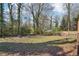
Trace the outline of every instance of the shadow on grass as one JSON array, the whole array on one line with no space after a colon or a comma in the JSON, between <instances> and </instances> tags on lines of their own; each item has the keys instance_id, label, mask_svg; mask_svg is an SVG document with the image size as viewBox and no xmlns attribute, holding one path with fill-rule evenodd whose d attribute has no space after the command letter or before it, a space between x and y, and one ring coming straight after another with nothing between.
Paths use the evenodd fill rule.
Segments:
<instances>
[{"instance_id":1,"label":"shadow on grass","mask_svg":"<svg viewBox=\"0 0 79 59\"><path fill-rule=\"evenodd\" d=\"M0 52L4 52L4 53L7 52L7 53L9 52L13 54L13 53L19 53L19 55L49 55L52 56L53 55L54 56L66 55L67 53L66 54L65 53L63 54L64 51L63 51L63 48L60 47L58 46L53 46L53 45L52 46L49 46L48 44L57 44L57 43L60 44L61 43L62 45L63 41L61 40L59 41L59 40L55 40L55 41L49 41L49 42L45 42L45 43L14 43L14 42L2 42L2 43L0 43ZM67 42L64 42L64 43L67 43ZM60 43L57 42L60 42ZM62 43L61 42L62 42ZM71 51L72 52L72 51ZM60 52L61 52L61 53ZM69 53L70 53L70 52ZM0 55L1 55L1 54Z\"/></svg>"},{"instance_id":2,"label":"shadow on grass","mask_svg":"<svg viewBox=\"0 0 79 59\"><path fill-rule=\"evenodd\" d=\"M75 39L63 39L61 40L57 40L46 42L49 44L61 44L72 43L77 42L77 40Z\"/></svg>"}]
</instances>

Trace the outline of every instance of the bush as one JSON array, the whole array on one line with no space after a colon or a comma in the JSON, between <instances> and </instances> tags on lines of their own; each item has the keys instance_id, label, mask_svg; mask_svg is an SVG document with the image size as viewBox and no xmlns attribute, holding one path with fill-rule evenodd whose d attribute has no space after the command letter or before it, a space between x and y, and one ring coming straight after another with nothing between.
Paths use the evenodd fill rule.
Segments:
<instances>
[{"instance_id":1,"label":"bush","mask_svg":"<svg viewBox=\"0 0 79 59\"><path fill-rule=\"evenodd\" d=\"M44 31L44 33L42 34L47 35L60 35L61 29L56 27L51 30Z\"/></svg>"},{"instance_id":2,"label":"bush","mask_svg":"<svg viewBox=\"0 0 79 59\"><path fill-rule=\"evenodd\" d=\"M56 27L55 28L54 27L52 31L54 32L52 33L58 33L62 30L60 28Z\"/></svg>"}]
</instances>

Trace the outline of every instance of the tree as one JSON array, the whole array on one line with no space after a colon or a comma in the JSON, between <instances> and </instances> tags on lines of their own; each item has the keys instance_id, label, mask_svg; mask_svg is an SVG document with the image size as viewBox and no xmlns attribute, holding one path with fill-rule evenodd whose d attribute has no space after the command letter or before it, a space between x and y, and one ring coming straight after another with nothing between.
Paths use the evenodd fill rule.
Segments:
<instances>
[{"instance_id":1,"label":"tree","mask_svg":"<svg viewBox=\"0 0 79 59\"><path fill-rule=\"evenodd\" d=\"M49 16L45 15L43 15L41 14L39 18L40 19L39 22L39 27L40 31L39 29L40 33L40 34L44 34L46 31L50 30L50 20Z\"/></svg>"},{"instance_id":2,"label":"tree","mask_svg":"<svg viewBox=\"0 0 79 59\"><path fill-rule=\"evenodd\" d=\"M17 4L18 8L18 35L22 34L21 33L21 28L20 30L21 24L20 25L21 22L21 5L23 4L19 3Z\"/></svg>"},{"instance_id":3,"label":"tree","mask_svg":"<svg viewBox=\"0 0 79 59\"><path fill-rule=\"evenodd\" d=\"M54 19L55 27L58 28L59 24L59 16L57 15L53 17L55 18Z\"/></svg>"},{"instance_id":4,"label":"tree","mask_svg":"<svg viewBox=\"0 0 79 59\"><path fill-rule=\"evenodd\" d=\"M10 20L10 30L12 34L11 35L13 34L13 16L12 11L13 5L10 3L8 3L9 12Z\"/></svg>"},{"instance_id":5,"label":"tree","mask_svg":"<svg viewBox=\"0 0 79 59\"><path fill-rule=\"evenodd\" d=\"M70 9L71 11L70 7L70 3L67 3L66 5L68 17L67 16L68 26L68 32L70 29Z\"/></svg>"},{"instance_id":6,"label":"tree","mask_svg":"<svg viewBox=\"0 0 79 59\"><path fill-rule=\"evenodd\" d=\"M3 34L3 29L4 25L3 27L4 23L2 22L4 22L3 17L3 12L4 8L3 10L3 5L4 4L0 3L0 31L1 37L2 37L4 33Z\"/></svg>"},{"instance_id":7,"label":"tree","mask_svg":"<svg viewBox=\"0 0 79 59\"><path fill-rule=\"evenodd\" d=\"M33 17L33 21L34 33L35 31L38 35L39 33L39 17L41 13L42 9L43 11L43 6L42 8L43 4L39 4L41 3L37 4L37 6L36 8L35 4L31 4L31 6L29 6L31 11L31 13ZM35 9L37 8L37 10Z\"/></svg>"},{"instance_id":8,"label":"tree","mask_svg":"<svg viewBox=\"0 0 79 59\"><path fill-rule=\"evenodd\" d=\"M34 33L39 34L40 33L39 30L39 21L40 19L39 18L41 14L45 14L48 13L49 10L53 10L53 8L50 4L38 3L36 4L29 4L28 8L29 6L28 10L30 11L33 18L33 23Z\"/></svg>"},{"instance_id":9,"label":"tree","mask_svg":"<svg viewBox=\"0 0 79 59\"><path fill-rule=\"evenodd\" d=\"M61 23L61 27L60 25L61 29L62 30L66 31L67 29L67 22L64 16Z\"/></svg>"},{"instance_id":10,"label":"tree","mask_svg":"<svg viewBox=\"0 0 79 59\"><path fill-rule=\"evenodd\" d=\"M71 30L76 31L77 31L77 26L78 28L77 21L78 23L78 18L73 18L71 22Z\"/></svg>"},{"instance_id":11,"label":"tree","mask_svg":"<svg viewBox=\"0 0 79 59\"><path fill-rule=\"evenodd\" d=\"M50 18L50 30L52 30L52 15Z\"/></svg>"},{"instance_id":12,"label":"tree","mask_svg":"<svg viewBox=\"0 0 79 59\"><path fill-rule=\"evenodd\" d=\"M2 32L1 23L1 3L0 6L0 37L1 35L1 30Z\"/></svg>"}]
</instances>

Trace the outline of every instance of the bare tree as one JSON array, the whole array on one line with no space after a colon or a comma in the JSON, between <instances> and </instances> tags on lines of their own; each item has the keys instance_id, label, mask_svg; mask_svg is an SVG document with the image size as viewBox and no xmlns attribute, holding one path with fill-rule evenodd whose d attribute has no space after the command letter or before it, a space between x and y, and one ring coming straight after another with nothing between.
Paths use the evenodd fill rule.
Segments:
<instances>
[{"instance_id":1,"label":"bare tree","mask_svg":"<svg viewBox=\"0 0 79 59\"><path fill-rule=\"evenodd\" d=\"M67 16L68 26L68 32L70 29L70 12L71 10L70 5L72 4L68 3L66 5L68 17Z\"/></svg>"},{"instance_id":2,"label":"bare tree","mask_svg":"<svg viewBox=\"0 0 79 59\"><path fill-rule=\"evenodd\" d=\"M20 32L21 28L20 30L21 23L20 25L21 21L21 5L23 4L19 3L17 4L18 8L18 35L20 35Z\"/></svg>"},{"instance_id":3,"label":"bare tree","mask_svg":"<svg viewBox=\"0 0 79 59\"><path fill-rule=\"evenodd\" d=\"M13 16L12 11L13 5L10 3L8 3L9 12L10 20L10 24L11 22L10 27L10 29L13 35Z\"/></svg>"},{"instance_id":4,"label":"bare tree","mask_svg":"<svg viewBox=\"0 0 79 59\"><path fill-rule=\"evenodd\" d=\"M50 30L52 30L52 15L50 18Z\"/></svg>"},{"instance_id":5,"label":"bare tree","mask_svg":"<svg viewBox=\"0 0 79 59\"><path fill-rule=\"evenodd\" d=\"M35 31L38 35L39 33L39 21L40 19L39 18L41 14L45 14L49 12L48 11L53 9L53 7L52 7L48 4L40 3L36 3L38 4L29 4L28 8L29 6L29 11L30 11L33 18L33 23L34 33Z\"/></svg>"}]
</instances>

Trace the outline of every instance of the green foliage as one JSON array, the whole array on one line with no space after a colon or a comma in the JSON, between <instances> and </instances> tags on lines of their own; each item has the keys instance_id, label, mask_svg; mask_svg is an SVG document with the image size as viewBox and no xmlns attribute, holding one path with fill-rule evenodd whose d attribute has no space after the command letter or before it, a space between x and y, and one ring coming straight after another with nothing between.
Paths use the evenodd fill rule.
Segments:
<instances>
[{"instance_id":1,"label":"green foliage","mask_svg":"<svg viewBox=\"0 0 79 59\"><path fill-rule=\"evenodd\" d=\"M67 30L67 26L68 28L67 24L68 24L66 19L63 17L61 24L60 28L61 26L61 30L65 30L63 31Z\"/></svg>"},{"instance_id":2,"label":"green foliage","mask_svg":"<svg viewBox=\"0 0 79 59\"><path fill-rule=\"evenodd\" d=\"M78 24L77 26L78 19L77 18L73 18L72 21L71 25L72 23L71 28L71 30L76 31L77 29Z\"/></svg>"},{"instance_id":3,"label":"green foliage","mask_svg":"<svg viewBox=\"0 0 79 59\"><path fill-rule=\"evenodd\" d=\"M52 30L53 34L58 33L62 32L61 31L61 28L57 27L54 27Z\"/></svg>"},{"instance_id":4,"label":"green foliage","mask_svg":"<svg viewBox=\"0 0 79 59\"><path fill-rule=\"evenodd\" d=\"M57 27L53 27L52 30L48 30L43 33L43 34L48 35L52 35L59 34L61 31L61 29Z\"/></svg>"},{"instance_id":5,"label":"green foliage","mask_svg":"<svg viewBox=\"0 0 79 59\"><path fill-rule=\"evenodd\" d=\"M31 29L22 27L21 30L21 34L20 32L21 36L23 33L23 35L28 34L30 34L32 30Z\"/></svg>"}]
</instances>

